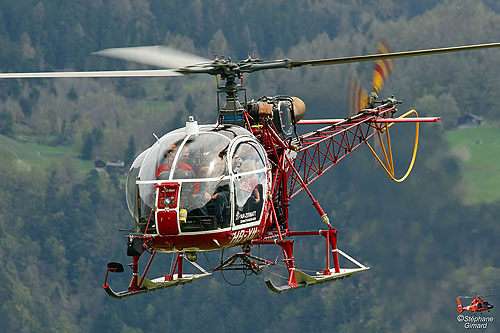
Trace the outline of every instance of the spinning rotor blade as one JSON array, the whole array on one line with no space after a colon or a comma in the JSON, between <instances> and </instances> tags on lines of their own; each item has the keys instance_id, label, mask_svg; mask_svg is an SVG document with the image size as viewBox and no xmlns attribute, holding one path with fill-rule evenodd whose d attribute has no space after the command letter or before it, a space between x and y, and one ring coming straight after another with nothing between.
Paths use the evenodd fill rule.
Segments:
<instances>
[{"instance_id":1,"label":"spinning rotor blade","mask_svg":"<svg viewBox=\"0 0 500 333\"><path fill-rule=\"evenodd\" d=\"M360 111L366 108L368 104L368 94L366 90L362 86L358 79L354 76L350 76L348 81L347 98L347 116L351 117L355 115Z\"/></svg>"},{"instance_id":2,"label":"spinning rotor blade","mask_svg":"<svg viewBox=\"0 0 500 333\"><path fill-rule=\"evenodd\" d=\"M204 58L169 47L163 46L148 46L144 47L109 48L92 53L97 55L116 58L128 61L165 68L178 68L201 64L208 64L213 62L211 60Z\"/></svg>"},{"instance_id":3,"label":"spinning rotor blade","mask_svg":"<svg viewBox=\"0 0 500 333\"><path fill-rule=\"evenodd\" d=\"M351 117L367 107L369 103L369 94L363 87L357 78L353 76L350 76L348 81L347 100L347 116ZM394 66L394 59L380 59L376 60L373 72L373 83L372 85L375 92L378 95L382 89L390 74ZM378 54L385 54L390 53L390 48L388 44L385 40L381 39L378 46Z\"/></svg>"},{"instance_id":4,"label":"spinning rotor blade","mask_svg":"<svg viewBox=\"0 0 500 333\"><path fill-rule=\"evenodd\" d=\"M445 53L457 52L478 49L482 49L500 47L500 43L491 43L487 44L483 44L462 46L444 48L410 51L390 53L370 55L347 57L327 59L300 61L290 61L291 68L303 66L319 66L340 64L349 63L371 61L386 59L390 59L408 57L427 55Z\"/></svg>"},{"instance_id":5,"label":"spinning rotor blade","mask_svg":"<svg viewBox=\"0 0 500 333\"><path fill-rule=\"evenodd\" d=\"M380 59L376 61L373 74L373 89L378 95L382 89L389 75L394 67L394 59L390 58L391 59ZM378 46L378 54L386 54L391 52L389 45L385 40L381 39Z\"/></svg>"},{"instance_id":6,"label":"spinning rotor blade","mask_svg":"<svg viewBox=\"0 0 500 333\"><path fill-rule=\"evenodd\" d=\"M160 77L181 76L185 75L175 70L126 70L124 71L101 71L79 72L45 72L23 73L0 73L0 79L10 79L33 78L89 78L112 77Z\"/></svg>"},{"instance_id":7,"label":"spinning rotor blade","mask_svg":"<svg viewBox=\"0 0 500 333\"><path fill-rule=\"evenodd\" d=\"M170 69L164 70L103 71L83 72L50 72L28 73L0 73L0 78L70 78L87 77L95 78L102 77L156 77L179 76L190 74L198 74L223 75L227 77L233 77L242 73L248 73L268 69L285 68L289 69L302 66L319 66L368 61L377 61L380 66L379 78L374 79L375 90L380 90L387 75L392 68L391 62L382 60L396 58L462 51L476 49L500 47L500 43L474 45L424 50L392 53L381 53L374 55L303 61L293 61L286 59L267 61L252 58L235 63L230 60L210 60L165 46L156 46L106 49L93 53L99 55L106 56Z\"/></svg>"}]
</instances>

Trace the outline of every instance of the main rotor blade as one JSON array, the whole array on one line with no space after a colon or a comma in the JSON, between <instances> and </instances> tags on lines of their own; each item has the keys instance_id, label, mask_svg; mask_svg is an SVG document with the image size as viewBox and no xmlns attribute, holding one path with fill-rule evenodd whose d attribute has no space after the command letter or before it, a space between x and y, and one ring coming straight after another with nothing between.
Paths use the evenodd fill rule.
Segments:
<instances>
[{"instance_id":1,"label":"main rotor blade","mask_svg":"<svg viewBox=\"0 0 500 333\"><path fill-rule=\"evenodd\" d=\"M33 78L91 78L114 77L160 77L181 76L185 75L175 70L126 70L124 71L100 71L78 72L45 72L23 73L0 73L0 79L10 79Z\"/></svg>"},{"instance_id":2,"label":"main rotor blade","mask_svg":"<svg viewBox=\"0 0 500 333\"><path fill-rule=\"evenodd\" d=\"M443 48L432 49L411 51L399 52L380 54L359 56L325 59L302 61L291 61L291 67L310 66L319 66L339 64L361 62L388 59L408 57L427 55L445 53L457 52L478 49L483 49L500 47L500 43L491 43L487 44L483 44L462 46Z\"/></svg>"},{"instance_id":3,"label":"main rotor blade","mask_svg":"<svg viewBox=\"0 0 500 333\"><path fill-rule=\"evenodd\" d=\"M106 49L92 53L97 55L111 57L143 64L156 66L164 68L177 68L200 64L213 62L211 60L204 58L166 46L147 46L143 47L137 47L115 48Z\"/></svg>"}]
</instances>

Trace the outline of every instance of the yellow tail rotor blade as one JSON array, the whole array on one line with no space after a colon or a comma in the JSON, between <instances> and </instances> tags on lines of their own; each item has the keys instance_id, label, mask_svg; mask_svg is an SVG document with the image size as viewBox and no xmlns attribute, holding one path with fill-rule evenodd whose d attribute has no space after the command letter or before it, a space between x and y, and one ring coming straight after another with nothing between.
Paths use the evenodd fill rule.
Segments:
<instances>
[{"instance_id":1,"label":"yellow tail rotor blade","mask_svg":"<svg viewBox=\"0 0 500 333\"><path fill-rule=\"evenodd\" d=\"M359 112L367 107L368 103L368 95L367 90L363 88L358 79L357 80L354 76L350 76L348 81L347 100L347 113L348 117L354 116Z\"/></svg>"},{"instance_id":2,"label":"yellow tail rotor blade","mask_svg":"<svg viewBox=\"0 0 500 333\"><path fill-rule=\"evenodd\" d=\"M380 60L376 60L373 73L373 88L377 94L381 91L388 77L392 71L394 67L394 59L384 59ZM377 53L382 54L391 53L390 47L387 42L383 39L381 39L378 46Z\"/></svg>"}]
</instances>

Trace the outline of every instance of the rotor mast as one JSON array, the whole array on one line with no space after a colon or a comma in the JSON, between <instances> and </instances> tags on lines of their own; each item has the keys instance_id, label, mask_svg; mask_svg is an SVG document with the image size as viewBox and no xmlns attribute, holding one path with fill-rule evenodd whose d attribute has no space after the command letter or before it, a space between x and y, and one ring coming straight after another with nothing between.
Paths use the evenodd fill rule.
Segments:
<instances>
[{"instance_id":1,"label":"rotor mast","mask_svg":"<svg viewBox=\"0 0 500 333\"><path fill-rule=\"evenodd\" d=\"M221 69L220 73L221 79L225 81L225 86L218 86L217 95L218 114L219 112L218 119L219 123L224 124L235 124L244 127L245 120L244 115L245 110L239 100L238 92L241 90L245 90L245 98L244 105L246 105L246 91L242 84L243 83L237 83L236 79L242 79L242 74L237 69L237 64L231 63L230 59ZM225 94L225 103L221 108L220 104L220 94Z\"/></svg>"}]
</instances>

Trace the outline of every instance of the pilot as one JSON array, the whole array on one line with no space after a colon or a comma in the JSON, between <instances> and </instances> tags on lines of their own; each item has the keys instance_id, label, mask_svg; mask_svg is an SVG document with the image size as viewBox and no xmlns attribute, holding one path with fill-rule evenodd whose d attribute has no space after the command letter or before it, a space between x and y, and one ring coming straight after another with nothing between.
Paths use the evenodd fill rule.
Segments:
<instances>
[{"instance_id":1,"label":"pilot","mask_svg":"<svg viewBox=\"0 0 500 333\"><path fill-rule=\"evenodd\" d=\"M196 206L200 207L196 210L198 214L206 215L210 215L206 206L210 203L213 204L213 212L216 218L218 227L224 227L225 213L226 209L230 207L230 193L228 180L223 180L221 181L208 181L200 183L200 190L193 198L195 202L197 202ZM225 153L223 150L208 166L204 166L199 170L198 178L211 178L218 177L224 174L226 169ZM201 207L200 208L202 202L206 204Z\"/></svg>"},{"instance_id":2,"label":"pilot","mask_svg":"<svg viewBox=\"0 0 500 333\"><path fill-rule=\"evenodd\" d=\"M210 198L210 202L214 202L214 213L216 217L218 227L222 227L224 225L225 215L225 210L230 207L230 195L229 184L219 184L216 189L214 194L210 196L210 194L205 191L205 197Z\"/></svg>"},{"instance_id":3,"label":"pilot","mask_svg":"<svg viewBox=\"0 0 500 333\"><path fill-rule=\"evenodd\" d=\"M248 176L241 180L240 182L239 189L244 192L248 193L247 198L248 196L248 200L247 203L254 204L258 204L261 200L260 196L260 192L258 190L258 185L259 185L253 174L252 176L248 177Z\"/></svg>"},{"instance_id":4,"label":"pilot","mask_svg":"<svg viewBox=\"0 0 500 333\"><path fill-rule=\"evenodd\" d=\"M178 143L173 143L175 144L170 145L163 156L167 159L167 163L161 165L157 168L156 173L156 179L168 179L170 174L178 147ZM176 166L176 170L184 171L187 175L187 177L181 177L184 178L190 178L194 177L194 172L191 166L179 159ZM185 156L189 156L189 148L185 145L182 150L182 159L185 160Z\"/></svg>"},{"instance_id":5,"label":"pilot","mask_svg":"<svg viewBox=\"0 0 500 333\"><path fill-rule=\"evenodd\" d=\"M261 201L261 195L259 189L262 189L262 185L259 184L258 177L256 174L250 174L241 176L240 175L237 190L237 200L238 210L242 212L247 212L258 209L259 205ZM256 169L256 163L251 159L247 159L242 162L240 167L238 171L243 172L254 170Z\"/></svg>"}]
</instances>

